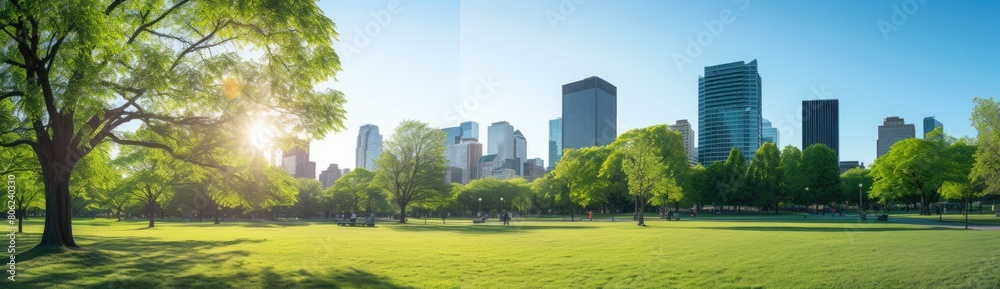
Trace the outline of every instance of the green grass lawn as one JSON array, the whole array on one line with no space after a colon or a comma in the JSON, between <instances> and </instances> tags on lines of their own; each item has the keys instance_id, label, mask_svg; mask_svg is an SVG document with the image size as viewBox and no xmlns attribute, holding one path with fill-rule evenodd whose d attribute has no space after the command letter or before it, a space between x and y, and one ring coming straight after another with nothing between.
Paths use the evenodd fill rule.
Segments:
<instances>
[{"instance_id":1,"label":"green grass lawn","mask_svg":"<svg viewBox=\"0 0 1000 289\"><path fill-rule=\"evenodd\" d=\"M847 288L1000 287L1000 231L981 231L932 228L926 226L863 222L851 217L827 218L789 214L776 216L702 216L669 222L649 217L647 227L636 227L629 216L617 216L618 222L610 222L607 215L595 221L564 222L559 218L532 218L504 227L494 222L472 225L469 220L452 218L445 226L436 218L424 225L422 219L406 225L380 223L377 228L341 227L325 222L204 223L158 222L156 228L146 229L146 221L78 220L73 224L78 243L86 249L52 254L19 253L17 283L2 282L3 288L96 288L612 288L653 288L676 287L740 288L749 287ZM17 240L21 252L37 243L42 223L37 219L29 222Z\"/></svg>"}]
</instances>

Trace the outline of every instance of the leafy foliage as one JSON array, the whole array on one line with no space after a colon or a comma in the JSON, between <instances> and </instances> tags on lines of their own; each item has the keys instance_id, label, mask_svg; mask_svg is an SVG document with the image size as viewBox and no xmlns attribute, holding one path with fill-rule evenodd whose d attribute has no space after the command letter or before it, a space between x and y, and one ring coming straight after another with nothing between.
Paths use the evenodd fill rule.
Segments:
<instances>
[{"instance_id":1,"label":"leafy foliage","mask_svg":"<svg viewBox=\"0 0 1000 289\"><path fill-rule=\"evenodd\" d=\"M930 215L929 203L934 201L939 197L943 185L949 182L966 185L974 164L974 154L977 149L966 140L956 140L942 136L941 128L937 128L924 139L908 139L900 141L893 145L888 153L877 159L871 172L874 182L872 189L872 196L884 201L909 197L917 197L921 205L921 214Z\"/></svg>"},{"instance_id":2,"label":"leafy foliage","mask_svg":"<svg viewBox=\"0 0 1000 289\"><path fill-rule=\"evenodd\" d=\"M226 1L178 1L14 1L0 5L0 25L5 31L0 49L0 111L0 147L31 146L40 164L46 187L46 224L42 245L76 247L70 224L71 199L68 179L80 161L104 142L160 149L172 156L197 165L227 170L226 160L215 157L208 148L218 148L235 131L240 131L239 140L251 138L246 129L256 122L271 123L275 137L285 144L295 135L321 139L328 131L343 129L345 96L334 90L314 91L315 85L334 76L341 66L331 43L337 35L334 26L313 1L278 2L266 0L241 1L238 6ZM125 134L126 128L137 122L151 131L151 135ZM166 143L162 137L182 134L193 136ZM251 62L241 58L241 53L260 56Z\"/></svg>"},{"instance_id":3,"label":"leafy foliage","mask_svg":"<svg viewBox=\"0 0 1000 289\"><path fill-rule=\"evenodd\" d=\"M973 126L977 131L977 143L978 147L975 153L975 162L970 174L970 178L983 185L983 194L987 195L1000 196L1000 102L994 100L992 97L988 99L976 97L974 101L976 105L972 112L971 121Z\"/></svg>"},{"instance_id":4,"label":"leafy foliage","mask_svg":"<svg viewBox=\"0 0 1000 289\"><path fill-rule=\"evenodd\" d=\"M390 194L400 210L400 222L405 224L406 208L410 203L434 200L449 192L450 187L443 182L445 175L445 168L444 145L440 140L445 137L440 129L431 128L425 123L407 120L401 123L394 131L393 138L384 144L382 153L376 162L379 168L374 179L375 183Z\"/></svg>"}]
</instances>

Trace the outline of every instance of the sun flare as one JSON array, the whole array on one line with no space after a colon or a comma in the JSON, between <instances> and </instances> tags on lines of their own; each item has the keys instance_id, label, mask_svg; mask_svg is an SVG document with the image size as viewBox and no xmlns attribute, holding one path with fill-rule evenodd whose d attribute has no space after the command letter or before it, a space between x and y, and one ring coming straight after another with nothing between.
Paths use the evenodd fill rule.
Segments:
<instances>
[{"instance_id":1,"label":"sun flare","mask_svg":"<svg viewBox=\"0 0 1000 289\"><path fill-rule=\"evenodd\" d=\"M249 126L248 135L248 141L255 147L259 149L265 149L269 148L273 145L274 131L272 126L267 122L258 120L254 122Z\"/></svg>"}]
</instances>

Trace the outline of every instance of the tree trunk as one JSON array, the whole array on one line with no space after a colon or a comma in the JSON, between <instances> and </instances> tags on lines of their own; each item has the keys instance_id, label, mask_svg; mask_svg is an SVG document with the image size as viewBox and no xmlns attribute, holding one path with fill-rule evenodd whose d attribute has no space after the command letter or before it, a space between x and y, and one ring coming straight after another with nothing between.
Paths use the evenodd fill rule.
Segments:
<instances>
[{"instance_id":1,"label":"tree trunk","mask_svg":"<svg viewBox=\"0 0 1000 289\"><path fill-rule=\"evenodd\" d=\"M120 222L121 220L121 210L122 212L121 208L117 208L119 209L116 209L117 222Z\"/></svg>"},{"instance_id":2,"label":"tree trunk","mask_svg":"<svg viewBox=\"0 0 1000 289\"><path fill-rule=\"evenodd\" d=\"M921 211L920 215L931 215L929 209L929 205L927 202L926 198L922 193L921 196Z\"/></svg>"},{"instance_id":3,"label":"tree trunk","mask_svg":"<svg viewBox=\"0 0 1000 289\"><path fill-rule=\"evenodd\" d=\"M72 205L69 190L69 180L72 167L50 160L42 155L52 155L47 152L36 150L40 161L45 185L46 209L44 228L39 247L64 247L79 248L73 237L72 228ZM69 156L67 151L62 151L52 157L58 160L61 155L69 162ZM71 165L76 165L74 160Z\"/></svg>"},{"instance_id":4,"label":"tree trunk","mask_svg":"<svg viewBox=\"0 0 1000 289\"><path fill-rule=\"evenodd\" d=\"M406 204L404 203L398 203L400 207L400 216L399 223L404 224L406 223Z\"/></svg>"},{"instance_id":5,"label":"tree trunk","mask_svg":"<svg viewBox=\"0 0 1000 289\"><path fill-rule=\"evenodd\" d=\"M155 222L154 220L155 216L153 208L153 202L151 201L149 202L148 202L146 206L147 208L147 215L149 219L149 223L148 228L152 228L155 227Z\"/></svg>"},{"instance_id":6,"label":"tree trunk","mask_svg":"<svg viewBox=\"0 0 1000 289\"><path fill-rule=\"evenodd\" d=\"M636 198L637 202L636 203L638 207L636 214L638 222L637 225L640 226L645 226L644 221L644 210L645 202L640 198Z\"/></svg>"},{"instance_id":7,"label":"tree trunk","mask_svg":"<svg viewBox=\"0 0 1000 289\"><path fill-rule=\"evenodd\" d=\"M18 233L23 233L22 228L23 228L22 226L24 215L25 214L24 210L18 210L17 214L18 216Z\"/></svg>"}]
</instances>

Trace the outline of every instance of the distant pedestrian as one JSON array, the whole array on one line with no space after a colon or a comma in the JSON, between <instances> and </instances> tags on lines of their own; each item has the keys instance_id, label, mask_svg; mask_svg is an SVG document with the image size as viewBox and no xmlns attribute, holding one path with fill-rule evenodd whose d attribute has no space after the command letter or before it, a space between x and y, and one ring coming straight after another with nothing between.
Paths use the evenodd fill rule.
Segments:
<instances>
[{"instance_id":1,"label":"distant pedestrian","mask_svg":"<svg viewBox=\"0 0 1000 289\"><path fill-rule=\"evenodd\" d=\"M354 223L356 221L357 217L356 213L352 213L350 219L351 222Z\"/></svg>"},{"instance_id":2,"label":"distant pedestrian","mask_svg":"<svg viewBox=\"0 0 1000 289\"><path fill-rule=\"evenodd\" d=\"M591 221L592 221L593 217L593 215L592 211L588 211L588 216Z\"/></svg>"}]
</instances>

